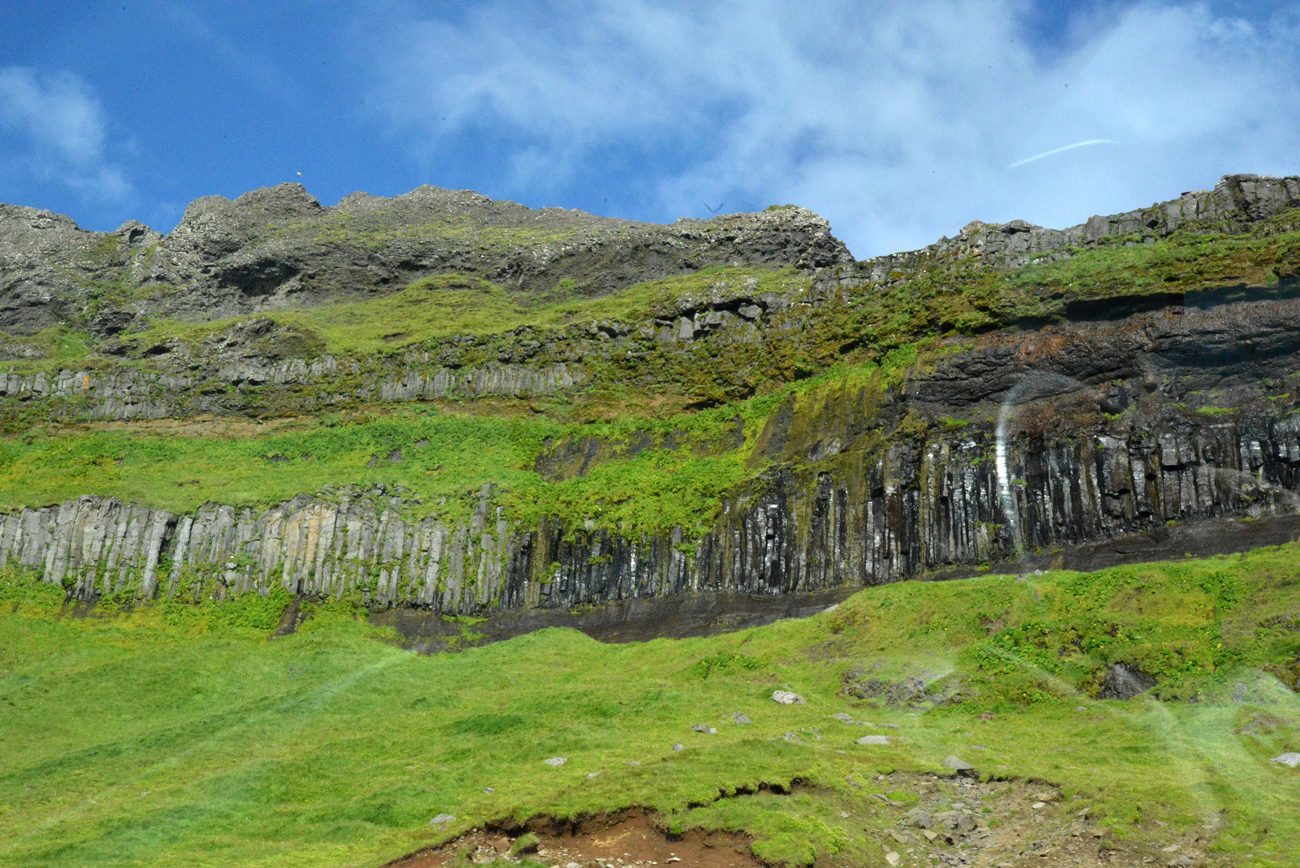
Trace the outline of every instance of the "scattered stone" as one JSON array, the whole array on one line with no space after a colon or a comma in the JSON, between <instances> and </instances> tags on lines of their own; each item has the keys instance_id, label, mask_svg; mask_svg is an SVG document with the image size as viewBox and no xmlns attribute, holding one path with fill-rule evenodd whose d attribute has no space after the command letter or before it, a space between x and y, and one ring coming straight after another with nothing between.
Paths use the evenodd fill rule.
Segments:
<instances>
[{"instance_id":1,"label":"scattered stone","mask_svg":"<svg viewBox=\"0 0 1300 868\"><path fill-rule=\"evenodd\" d=\"M934 819L950 830L962 833L969 832L975 828L975 820L969 815L953 810L936 813Z\"/></svg>"},{"instance_id":2,"label":"scattered stone","mask_svg":"<svg viewBox=\"0 0 1300 868\"><path fill-rule=\"evenodd\" d=\"M704 724L696 723L689 728L693 731L701 733L708 733L710 728Z\"/></svg>"},{"instance_id":3,"label":"scattered stone","mask_svg":"<svg viewBox=\"0 0 1300 868\"><path fill-rule=\"evenodd\" d=\"M639 766L641 762L633 760L632 761L628 761L627 765L634 766Z\"/></svg>"},{"instance_id":4,"label":"scattered stone","mask_svg":"<svg viewBox=\"0 0 1300 868\"><path fill-rule=\"evenodd\" d=\"M732 718L734 723L739 724L751 724L752 720L744 713L738 711L733 713Z\"/></svg>"},{"instance_id":5,"label":"scattered stone","mask_svg":"<svg viewBox=\"0 0 1300 868\"><path fill-rule=\"evenodd\" d=\"M778 703L786 705L797 704L803 704L807 701L803 697L796 693L784 690L775 690L772 695L772 700Z\"/></svg>"},{"instance_id":6,"label":"scattered stone","mask_svg":"<svg viewBox=\"0 0 1300 868\"><path fill-rule=\"evenodd\" d=\"M545 763L554 767L558 767L563 765L567 762L567 758L561 757L555 757L544 760Z\"/></svg>"},{"instance_id":7,"label":"scattered stone","mask_svg":"<svg viewBox=\"0 0 1300 868\"><path fill-rule=\"evenodd\" d=\"M1167 862L1167 868L1193 868L1195 861L1191 856L1184 854L1175 857Z\"/></svg>"},{"instance_id":8,"label":"scattered stone","mask_svg":"<svg viewBox=\"0 0 1300 868\"><path fill-rule=\"evenodd\" d=\"M891 829L887 831L891 837L897 842L901 844L906 844L910 842L908 838L904 836L895 830Z\"/></svg>"},{"instance_id":9,"label":"scattered stone","mask_svg":"<svg viewBox=\"0 0 1300 868\"><path fill-rule=\"evenodd\" d=\"M858 739L855 743L861 745L888 745L889 741L888 737L875 735L867 735Z\"/></svg>"},{"instance_id":10,"label":"scattered stone","mask_svg":"<svg viewBox=\"0 0 1300 868\"><path fill-rule=\"evenodd\" d=\"M927 829L922 832L923 835L928 841L933 842L939 837L938 834Z\"/></svg>"},{"instance_id":11,"label":"scattered stone","mask_svg":"<svg viewBox=\"0 0 1300 868\"><path fill-rule=\"evenodd\" d=\"M933 817L929 812L921 808L914 808L909 810L906 816L908 821L917 828L928 829L933 826Z\"/></svg>"},{"instance_id":12,"label":"scattered stone","mask_svg":"<svg viewBox=\"0 0 1300 868\"><path fill-rule=\"evenodd\" d=\"M680 751L684 750L684 745L680 744L681 743L677 743L673 745L673 751Z\"/></svg>"},{"instance_id":13,"label":"scattered stone","mask_svg":"<svg viewBox=\"0 0 1300 868\"><path fill-rule=\"evenodd\" d=\"M802 741L796 733L792 732L786 732L783 736L784 740L794 742Z\"/></svg>"},{"instance_id":14,"label":"scattered stone","mask_svg":"<svg viewBox=\"0 0 1300 868\"><path fill-rule=\"evenodd\" d=\"M841 811L840 816L841 819L848 819L850 816L849 812L845 811Z\"/></svg>"},{"instance_id":15,"label":"scattered stone","mask_svg":"<svg viewBox=\"0 0 1300 868\"><path fill-rule=\"evenodd\" d=\"M896 730L900 729L900 726L896 724L886 723L878 723L873 725L882 728L887 728Z\"/></svg>"},{"instance_id":16,"label":"scattered stone","mask_svg":"<svg viewBox=\"0 0 1300 868\"><path fill-rule=\"evenodd\" d=\"M486 794L491 794L495 793L495 788L491 787L486 787L483 792Z\"/></svg>"},{"instance_id":17,"label":"scattered stone","mask_svg":"<svg viewBox=\"0 0 1300 868\"><path fill-rule=\"evenodd\" d=\"M960 772L974 770L973 766L958 757L954 755L950 755L941 762L941 767L952 769Z\"/></svg>"},{"instance_id":18,"label":"scattered stone","mask_svg":"<svg viewBox=\"0 0 1300 868\"><path fill-rule=\"evenodd\" d=\"M1040 810L1046 807L1047 803L1040 801L1035 801L1031 806L1033 810Z\"/></svg>"},{"instance_id":19,"label":"scattered stone","mask_svg":"<svg viewBox=\"0 0 1300 868\"><path fill-rule=\"evenodd\" d=\"M456 820L456 816L446 813L440 813L430 820L430 825L444 825Z\"/></svg>"},{"instance_id":20,"label":"scattered stone","mask_svg":"<svg viewBox=\"0 0 1300 868\"><path fill-rule=\"evenodd\" d=\"M890 866L898 866L902 864L903 860L899 853L892 851L888 851L885 855L886 860Z\"/></svg>"},{"instance_id":21,"label":"scattered stone","mask_svg":"<svg viewBox=\"0 0 1300 868\"><path fill-rule=\"evenodd\" d=\"M854 723L854 718L850 715L846 713L837 713L828 716L831 717L829 718L838 720L848 724Z\"/></svg>"},{"instance_id":22,"label":"scattered stone","mask_svg":"<svg viewBox=\"0 0 1300 868\"><path fill-rule=\"evenodd\" d=\"M707 730L709 734L715 734L717 733L717 729L715 727L711 727Z\"/></svg>"},{"instance_id":23,"label":"scattered stone","mask_svg":"<svg viewBox=\"0 0 1300 868\"><path fill-rule=\"evenodd\" d=\"M1294 768L1300 765L1300 753L1292 752L1288 752L1280 755L1269 760L1270 762L1282 764Z\"/></svg>"},{"instance_id":24,"label":"scattered stone","mask_svg":"<svg viewBox=\"0 0 1300 868\"><path fill-rule=\"evenodd\" d=\"M591 772L586 775L587 779L591 779L597 777L599 774L599 772Z\"/></svg>"}]
</instances>

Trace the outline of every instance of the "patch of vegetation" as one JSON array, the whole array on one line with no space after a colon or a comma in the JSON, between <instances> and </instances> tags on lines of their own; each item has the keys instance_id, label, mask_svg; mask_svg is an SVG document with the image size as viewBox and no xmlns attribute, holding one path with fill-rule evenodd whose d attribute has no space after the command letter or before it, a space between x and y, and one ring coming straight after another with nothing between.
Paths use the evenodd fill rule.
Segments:
<instances>
[{"instance_id":1,"label":"patch of vegetation","mask_svg":"<svg viewBox=\"0 0 1300 868\"><path fill-rule=\"evenodd\" d=\"M0 439L0 510L50 504L92 493L184 513L211 501L237 506L265 506L335 486L368 489L379 484L402 491L411 516L436 515L450 522L466 517L484 485L490 485L511 518L529 527L548 517L560 517L572 528L586 521L614 530L683 528L688 534L710 525L723 499L767 469L762 434L772 414L790 400L802 408L791 443L817 436L823 421L815 411L821 404L841 406L840 393L859 395L852 407L862 409L916 357L915 348L885 358L885 370L873 364L837 367L777 392L687 414L659 416L617 402L608 420L563 422L549 415L478 403L303 417L270 424L102 425L56 429L34 426L21 436ZM598 443L597 455L579 472L541 473L538 465L565 443Z\"/></svg>"},{"instance_id":2,"label":"patch of vegetation","mask_svg":"<svg viewBox=\"0 0 1300 868\"><path fill-rule=\"evenodd\" d=\"M424 658L402 650L351 610L313 615L295 635L267 642L278 600L248 601L240 616L222 621L221 604L168 602L62 615L62 594L10 569L0 575L0 740L22 749L0 752L0 863L30 865L377 864L507 816L577 818L637 805L656 811L671 830L732 829L755 837L754 852L775 865L868 865L906 810L918 803L917 774L942 773L938 762L954 752L999 781L1027 779L1060 787L1063 815L1083 809L1113 847L1155 855L1169 842L1208 836L1216 860L1251 866L1292 864L1300 850L1300 778L1267 759L1300 748L1300 701L1267 671L1300 656L1294 613L1300 610L1300 553L1295 545L1234 556L1078 574L1054 572L1022 582L996 575L948 583L909 583L865 589L830 614L710 638L603 646L572 630L546 630L502 643ZM1091 697L1088 667L1118 660L1147 666L1162 659L1196 663L1149 667L1157 688L1128 702ZM922 679L931 688L902 702L843 696L841 674L857 666L883 681ZM862 729L828 718L841 712L900 728L889 746L857 746ZM784 707L769 699L774 686L790 686L808 702ZM989 815L990 826L1017 822L1011 814ZM443 827L428 824L439 812L458 817ZM713 725L717 734L691 732L694 723ZM743 711L754 723L732 723L733 711Z\"/></svg>"},{"instance_id":3,"label":"patch of vegetation","mask_svg":"<svg viewBox=\"0 0 1300 868\"><path fill-rule=\"evenodd\" d=\"M540 297L507 290L484 279L469 274L446 274L417 280L401 290L366 301L337 303L308 308L266 312L265 316L281 324L297 327L322 336L325 352L337 354L387 353L434 339L456 335L501 335L523 328L550 331L578 324L610 320L636 323L664 311L682 296L719 292L783 293L808 281L791 267L781 268L710 266L689 274L640 283L599 298L575 298L560 285L553 297ZM200 323L156 319L149 329L132 338L143 348L176 336L194 343L235 323L239 317Z\"/></svg>"}]
</instances>

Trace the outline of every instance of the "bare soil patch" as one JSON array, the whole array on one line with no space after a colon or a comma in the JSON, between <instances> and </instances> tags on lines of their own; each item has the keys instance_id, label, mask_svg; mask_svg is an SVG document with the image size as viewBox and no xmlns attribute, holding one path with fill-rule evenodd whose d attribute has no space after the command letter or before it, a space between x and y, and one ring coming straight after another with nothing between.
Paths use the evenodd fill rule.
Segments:
<instances>
[{"instance_id":1,"label":"bare soil patch","mask_svg":"<svg viewBox=\"0 0 1300 868\"><path fill-rule=\"evenodd\" d=\"M679 865L683 868L760 868L763 864L751 854L749 837L738 833L692 829L675 838L659 827L652 814L638 807L624 811L573 821L562 821L547 817L536 817L519 827L478 829L436 848L418 852L390 864L389 868L441 868L445 866L491 863L504 866L514 861L508 855L514 841L528 832L538 837L537 850L519 857L549 866L592 868L643 868Z\"/></svg>"}]
</instances>

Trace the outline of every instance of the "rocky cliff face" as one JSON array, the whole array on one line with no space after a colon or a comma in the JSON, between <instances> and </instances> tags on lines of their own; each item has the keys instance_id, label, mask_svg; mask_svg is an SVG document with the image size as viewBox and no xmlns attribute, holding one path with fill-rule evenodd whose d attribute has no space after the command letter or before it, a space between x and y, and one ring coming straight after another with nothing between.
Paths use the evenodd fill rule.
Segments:
<instances>
[{"instance_id":1,"label":"rocky cliff face","mask_svg":"<svg viewBox=\"0 0 1300 868\"><path fill-rule=\"evenodd\" d=\"M211 196L191 203L176 230L165 236L132 221L113 233L87 232L65 217L29 208L0 205L0 333L29 334L62 321L83 319L95 336L107 337L141 328L151 315L197 321L360 298L404 286L420 278L453 273L480 276L515 292L531 295L600 296L632 284L721 264L792 265L809 271L854 260L823 219L801 207L657 225L608 218L562 209L532 209L469 192L426 187L389 199L356 192L333 207L324 207L296 183L246 193L234 200Z\"/></svg>"},{"instance_id":2,"label":"rocky cliff face","mask_svg":"<svg viewBox=\"0 0 1300 868\"><path fill-rule=\"evenodd\" d=\"M471 521L461 526L403 518L403 492L325 492L260 511L213 505L188 516L91 496L0 519L0 563L17 562L84 597L120 592L207 594L283 586L298 593L359 596L376 605L417 605L450 614L523 607L559 608L676 593L729 590L765 595L892 581L927 573L970 571L981 565L1065 563L1078 548L1103 539L1131 548L1160 537L1169 523L1229 518L1271 533L1270 517L1293 514L1300 499L1300 409L1268 399L1275 388L1292 388L1300 365L1300 300L1238 302L1210 310L1147 314L1119 322L1079 324L987 340L917 373L886 394L848 385L806 400L793 399L770 418L754 453L778 460L771 470L726 500L717 524L701 532L683 528L631 536L562 526L558 521L524 528L490 503L487 489ZM1208 388L1239 406L1213 412L1189 410L1182 399ZM1219 549L1261 542L1238 528L1217 528ZM974 416L964 425L946 414Z\"/></svg>"},{"instance_id":3,"label":"rocky cliff face","mask_svg":"<svg viewBox=\"0 0 1300 868\"><path fill-rule=\"evenodd\" d=\"M296 593L359 597L374 605L424 607L447 614L531 607L554 609L707 590L772 595L967 572L999 563L1015 568L1241 548L1294 533L1289 517L1300 503L1300 293L1295 262L1282 262L1270 283L1184 297L1150 296L1133 308L1078 305L1065 322L957 339L894 380L843 381L792 396L769 417L748 459L763 472L726 496L712 525L642 530L577 526L552 519L528 527L495 505L489 486L464 524L409 518L404 491L387 489L318 491L266 509L210 505L184 516L92 495L0 516L0 565L18 564L84 598L116 593L217 595L280 585ZM177 310L196 315L255 308L332 279L347 291L441 268L545 285L556 261L600 280L625 281L735 258L810 268L810 281L784 295L723 287L683 299L643 323L600 322L555 332L447 340L393 356L269 355L257 347L287 340L271 320L248 319L208 338L211 352L162 347L147 363L0 376L3 410L83 419L303 412L344 403L573 394L618 360L654 353L668 361L724 364L729 348L762 344L776 357L783 343L818 329L817 310L939 262L1012 269L1039 255L1070 257L1107 238L1133 244L1181 229L1206 233L1300 226L1300 180L1229 176L1212 191L1058 232L1014 224L977 226L915 254L851 264L818 217L797 209L648 228L569 212L538 212L465 194L427 189L391 201L355 196L328 210L294 187L197 202L167 240L135 227L93 239L64 220L13 208L0 214L12 243L3 249L12 323L39 324L67 303L48 257L61 248L95 281L95 245L112 246L132 280L177 279ZM489 245L481 222L488 213L512 231L543 233L542 246ZM475 217L456 247L428 226L454 225L463 213ZM341 226L348 233L332 252L315 255L305 239L326 248ZM550 472L580 474L556 451ZM364 258L365 239L381 235L385 248ZM346 277L365 260L370 278ZM1194 540L1177 529L1201 522Z\"/></svg>"}]
</instances>

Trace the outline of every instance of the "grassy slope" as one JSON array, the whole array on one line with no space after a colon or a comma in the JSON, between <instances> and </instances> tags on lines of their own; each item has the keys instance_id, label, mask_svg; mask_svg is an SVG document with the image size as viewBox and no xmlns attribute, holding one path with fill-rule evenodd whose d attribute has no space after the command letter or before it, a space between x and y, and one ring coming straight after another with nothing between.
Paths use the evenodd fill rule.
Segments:
<instances>
[{"instance_id":1,"label":"grassy slope","mask_svg":"<svg viewBox=\"0 0 1300 868\"><path fill-rule=\"evenodd\" d=\"M324 609L295 637L266 641L285 599L238 598L232 605L160 603L128 617L59 617L58 593L10 576L0 592L0 845L0 865L373 865L495 818L544 812L565 816L638 804L653 806L674 825L742 828L760 839L755 850L771 861L806 862L814 853L839 864L872 864L885 832L901 814L866 795L906 788L905 770L933 771L950 752L976 763L983 775L1036 778L1062 784L1069 813L1089 805L1122 847L1140 839L1159 845L1207 822L1223 821L1217 858L1235 865L1287 865L1300 858L1300 772L1270 765L1266 758L1300 747L1300 703L1268 671L1295 678L1300 644L1300 549L1292 546L1238 556L1079 574L1053 573L1023 581L993 576L945 584L902 584L864 590L832 613L715 638L607 646L566 630L549 630L463 653L422 658L396 648L345 609ZM930 671L941 677L930 690L963 693L964 703L908 709L839 696L843 673L859 665L885 681ZM1101 701L1090 697L1098 668L1114 661L1139 662L1160 677L1159 691L1197 702ZM851 744L864 731L826 718L844 710L869 721L898 723L910 742L881 748ZM720 793L796 779L812 785L791 798L762 793L714 801ZM797 690L808 704L782 708L768 698L777 686ZM443 831L427 824L440 811L460 818ZM736 709L750 714L752 727L722 722ZM718 726L717 736L688 731L697 721ZM559 769L541 762L555 755L569 758Z\"/></svg>"}]
</instances>

